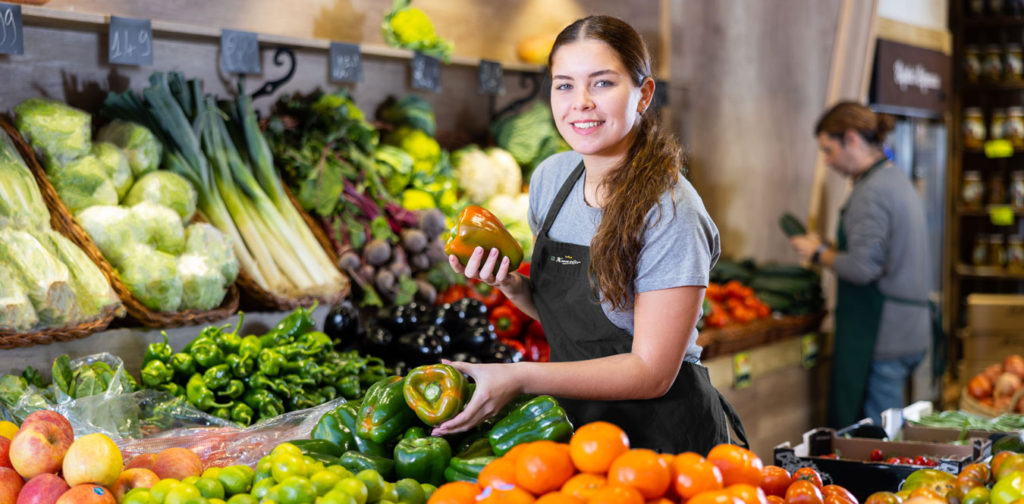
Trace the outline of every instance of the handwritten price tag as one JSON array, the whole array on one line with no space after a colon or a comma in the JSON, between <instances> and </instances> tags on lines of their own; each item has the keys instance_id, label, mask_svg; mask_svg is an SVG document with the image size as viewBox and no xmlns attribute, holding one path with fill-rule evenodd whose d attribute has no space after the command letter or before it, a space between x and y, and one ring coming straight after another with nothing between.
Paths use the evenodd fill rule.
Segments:
<instances>
[{"instance_id":1,"label":"handwritten price tag","mask_svg":"<svg viewBox=\"0 0 1024 504\"><path fill-rule=\"evenodd\" d=\"M1001 139L991 140L985 142L984 149L986 157L991 158L1002 158L1011 157L1014 151L1011 143L1009 140Z\"/></svg>"},{"instance_id":2,"label":"handwritten price tag","mask_svg":"<svg viewBox=\"0 0 1024 504\"><path fill-rule=\"evenodd\" d=\"M503 76L503 67L499 62L486 60L481 60L478 69L478 93L489 95L498 95L504 93Z\"/></svg>"},{"instance_id":3,"label":"handwritten price tag","mask_svg":"<svg viewBox=\"0 0 1024 504\"><path fill-rule=\"evenodd\" d=\"M111 16L110 20L108 40L108 61L112 64L139 65L153 65L153 58L151 21L147 19L139 19L115 16Z\"/></svg>"},{"instance_id":4,"label":"handwritten price tag","mask_svg":"<svg viewBox=\"0 0 1024 504\"><path fill-rule=\"evenodd\" d=\"M257 34L252 32L222 29L221 42L221 71L226 74L261 74L261 65L258 40Z\"/></svg>"},{"instance_id":5,"label":"handwritten price tag","mask_svg":"<svg viewBox=\"0 0 1024 504\"><path fill-rule=\"evenodd\" d=\"M998 226L1012 226L1014 223L1014 212L1012 208L1013 207L1000 205L1001 206L994 206L989 208L989 213L991 224Z\"/></svg>"},{"instance_id":6,"label":"handwritten price tag","mask_svg":"<svg viewBox=\"0 0 1024 504\"><path fill-rule=\"evenodd\" d=\"M416 51L414 54L411 64L411 75L412 87L415 89L422 89L437 92L441 91L440 75L441 71L441 65L439 60Z\"/></svg>"},{"instance_id":7,"label":"handwritten price tag","mask_svg":"<svg viewBox=\"0 0 1024 504\"><path fill-rule=\"evenodd\" d=\"M332 81L339 82L360 82L362 78L361 53L358 45L352 44L332 42L330 46L329 54L330 60L330 77Z\"/></svg>"},{"instance_id":8,"label":"handwritten price tag","mask_svg":"<svg viewBox=\"0 0 1024 504\"><path fill-rule=\"evenodd\" d=\"M0 53L7 54L23 54L23 30L21 10L21 6L12 4L0 3Z\"/></svg>"}]
</instances>

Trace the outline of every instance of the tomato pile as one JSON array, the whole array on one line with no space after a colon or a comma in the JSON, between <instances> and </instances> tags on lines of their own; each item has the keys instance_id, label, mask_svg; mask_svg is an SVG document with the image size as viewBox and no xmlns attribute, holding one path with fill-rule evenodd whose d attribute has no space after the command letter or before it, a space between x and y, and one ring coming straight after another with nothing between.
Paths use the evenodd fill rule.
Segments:
<instances>
[{"instance_id":1,"label":"tomato pile","mask_svg":"<svg viewBox=\"0 0 1024 504\"><path fill-rule=\"evenodd\" d=\"M711 328L727 326L731 323L746 324L754 320L770 316L772 310L756 297L752 288L744 285L735 279L723 284L710 282L704 294L710 305L709 313L705 314L704 323L705 327Z\"/></svg>"},{"instance_id":2,"label":"tomato pile","mask_svg":"<svg viewBox=\"0 0 1024 504\"><path fill-rule=\"evenodd\" d=\"M859 504L852 493L837 485L823 485L818 472L805 467L792 474L777 466L764 466L756 454L739 446L724 444L714 447L706 458L696 453L660 454L648 449L630 448L628 437L618 426L605 422L593 422L577 429L568 444L543 441L521 444L486 465L479 474L477 482L455 482L446 484L436 490L427 504L511 503L562 504L665 504L683 502L690 504Z\"/></svg>"}]
</instances>

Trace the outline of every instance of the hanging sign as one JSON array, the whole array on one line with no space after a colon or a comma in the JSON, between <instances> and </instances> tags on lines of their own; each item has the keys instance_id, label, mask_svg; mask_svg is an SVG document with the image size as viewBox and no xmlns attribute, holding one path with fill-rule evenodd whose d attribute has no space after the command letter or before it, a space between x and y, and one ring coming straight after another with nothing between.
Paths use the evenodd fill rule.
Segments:
<instances>
[{"instance_id":1,"label":"hanging sign","mask_svg":"<svg viewBox=\"0 0 1024 504\"><path fill-rule=\"evenodd\" d=\"M330 63L330 77L332 81L339 82L360 82L362 78L361 53L359 45L345 43L331 42L329 51Z\"/></svg>"},{"instance_id":2,"label":"hanging sign","mask_svg":"<svg viewBox=\"0 0 1024 504\"><path fill-rule=\"evenodd\" d=\"M108 39L108 62L112 64L139 65L153 65L153 59L151 21L147 19L140 19L114 16L110 16Z\"/></svg>"},{"instance_id":3,"label":"hanging sign","mask_svg":"<svg viewBox=\"0 0 1024 504\"><path fill-rule=\"evenodd\" d=\"M739 352L733 356L733 388L739 390L748 387L752 383L751 372L751 357L749 352Z\"/></svg>"},{"instance_id":4,"label":"hanging sign","mask_svg":"<svg viewBox=\"0 0 1024 504\"><path fill-rule=\"evenodd\" d=\"M497 95L504 93L503 74L503 67L499 62L487 60L481 60L478 69L478 94Z\"/></svg>"},{"instance_id":5,"label":"hanging sign","mask_svg":"<svg viewBox=\"0 0 1024 504\"><path fill-rule=\"evenodd\" d=\"M422 89L437 92L441 92L441 84L440 80L441 66L440 60L416 51L411 62L411 84L414 89Z\"/></svg>"},{"instance_id":6,"label":"hanging sign","mask_svg":"<svg viewBox=\"0 0 1024 504\"><path fill-rule=\"evenodd\" d=\"M23 54L23 28L21 10L21 6L12 4L0 3L0 54Z\"/></svg>"},{"instance_id":7,"label":"hanging sign","mask_svg":"<svg viewBox=\"0 0 1024 504\"><path fill-rule=\"evenodd\" d=\"M221 49L221 71L226 74L261 74L261 65L258 41L258 35L253 32L242 31L226 29L222 29L220 49Z\"/></svg>"},{"instance_id":8,"label":"hanging sign","mask_svg":"<svg viewBox=\"0 0 1024 504\"><path fill-rule=\"evenodd\" d=\"M928 110L940 114L944 113L948 108L948 101L951 94L951 58L942 52L921 48L880 38L877 43L872 90L872 104Z\"/></svg>"}]
</instances>

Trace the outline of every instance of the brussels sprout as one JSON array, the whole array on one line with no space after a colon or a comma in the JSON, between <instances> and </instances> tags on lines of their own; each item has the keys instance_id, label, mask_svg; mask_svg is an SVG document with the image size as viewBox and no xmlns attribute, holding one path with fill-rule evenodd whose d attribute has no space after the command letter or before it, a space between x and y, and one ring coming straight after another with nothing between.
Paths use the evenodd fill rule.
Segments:
<instances>
[{"instance_id":1,"label":"brussels sprout","mask_svg":"<svg viewBox=\"0 0 1024 504\"><path fill-rule=\"evenodd\" d=\"M97 159L116 189L119 200L123 198L131 187L134 180L127 158L123 153L116 145L105 142L98 142L93 144L92 153Z\"/></svg>"},{"instance_id":2,"label":"brussels sprout","mask_svg":"<svg viewBox=\"0 0 1024 504\"><path fill-rule=\"evenodd\" d=\"M28 142L41 153L48 171L58 168L69 162L89 153L91 146L91 115L58 101L42 98L31 98L14 107L15 125Z\"/></svg>"},{"instance_id":3,"label":"brussels sprout","mask_svg":"<svg viewBox=\"0 0 1024 504\"><path fill-rule=\"evenodd\" d=\"M179 215L169 208L146 200L131 207L133 213L140 229L144 242L163 252L174 255L180 254L184 248L184 229Z\"/></svg>"},{"instance_id":4,"label":"brussels sprout","mask_svg":"<svg viewBox=\"0 0 1024 504\"><path fill-rule=\"evenodd\" d=\"M95 205L116 205L118 201L117 191L100 162L95 156L87 155L68 163L62 168L49 171L49 177L61 200L72 214L76 215L83 210Z\"/></svg>"},{"instance_id":5,"label":"brussels sprout","mask_svg":"<svg viewBox=\"0 0 1024 504\"><path fill-rule=\"evenodd\" d=\"M122 280L135 297L146 307L156 311L176 311L181 304L183 291L181 280L177 275L177 260L175 256L157 250L148 245L137 244L128 248L119 271Z\"/></svg>"},{"instance_id":6,"label":"brussels sprout","mask_svg":"<svg viewBox=\"0 0 1024 504\"><path fill-rule=\"evenodd\" d=\"M186 253L178 258L177 270L178 276L181 280L183 290L182 297L181 309L210 310L220 305L226 293L224 278L216 268L212 267L207 258L199 255Z\"/></svg>"},{"instance_id":7,"label":"brussels sprout","mask_svg":"<svg viewBox=\"0 0 1024 504\"><path fill-rule=\"evenodd\" d=\"M234 282L237 277L239 269L239 263L234 253L232 239L210 224L206 223L195 223L188 226L185 231L185 253L203 256L208 260L209 264L220 272L224 279L224 285L229 285Z\"/></svg>"},{"instance_id":8,"label":"brussels sprout","mask_svg":"<svg viewBox=\"0 0 1024 504\"><path fill-rule=\"evenodd\" d=\"M155 171L142 176L132 187L122 203L126 206L133 206L144 201L148 201L168 207L178 213L182 222L187 223L191 220L196 210L197 198L197 192L187 180L175 173L167 171Z\"/></svg>"},{"instance_id":9,"label":"brussels sprout","mask_svg":"<svg viewBox=\"0 0 1024 504\"><path fill-rule=\"evenodd\" d=\"M129 248L142 242L144 237L133 212L126 208L115 206L93 206L81 212L76 218L80 224L86 231L107 260L116 267L120 267Z\"/></svg>"},{"instance_id":10,"label":"brussels sprout","mask_svg":"<svg viewBox=\"0 0 1024 504\"><path fill-rule=\"evenodd\" d=\"M97 140L112 143L121 148L127 158L134 177L136 179L147 173L157 169L161 159L163 147L161 143L151 131L144 127L135 123L117 119L98 131Z\"/></svg>"}]
</instances>

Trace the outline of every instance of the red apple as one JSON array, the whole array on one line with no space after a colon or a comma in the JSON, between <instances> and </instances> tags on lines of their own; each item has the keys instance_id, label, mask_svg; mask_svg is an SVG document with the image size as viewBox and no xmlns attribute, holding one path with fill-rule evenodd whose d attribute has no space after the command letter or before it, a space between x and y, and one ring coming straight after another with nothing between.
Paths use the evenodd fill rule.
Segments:
<instances>
[{"instance_id":1,"label":"red apple","mask_svg":"<svg viewBox=\"0 0 1024 504\"><path fill-rule=\"evenodd\" d=\"M0 436L0 467L4 467L13 468L9 456L9 451L11 442L7 437Z\"/></svg>"},{"instance_id":2,"label":"red apple","mask_svg":"<svg viewBox=\"0 0 1024 504\"><path fill-rule=\"evenodd\" d=\"M174 447L166 449L158 453L155 458L152 470L162 479L171 478L182 480L190 476L200 476L203 470L202 463L198 456L193 452L185 448Z\"/></svg>"},{"instance_id":3,"label":"red apple","mask_svg":"<svg viewBox=\"0 0 1024 504\"><path fill-rule=\"evenodd\" d=\"M29 415L11 442L9 453L11 465L23 478L30 478L43 473L55 473L60 470L65 455L73 440L73 431L68 421L62 416L52 411L40 410Z\"/></svg>"},{"instance_id":4,"label":"red apple","mask_svg":"<svg viewBox=\"0 0 1024 504\"><path fill-rule=\"evenodd\" d=\"M92 484L83 484L74 486L59 497L55 504L117 504L111 492L101 486Z\"/></svg>"},{"instance_id":5,"label":"red apple","mask_svg":"<svg viewBox=\"0 0 1024 504\"><path fill-rule=\"evenodd\" d=\"M135 488L153 488L151 487L161 480L153 471L143 468L131 468L122 472L112 487L111 490L117 502L121 502L125 495L131 490Z\"/></svg>"},{"instance_id":6,"label":"red apple","mask_svg":"<svg viewBox=\"0 0 1024 504\"><path fill-rule=\"evenodd\" d=\"M24 481L13 468L0 467L0 504L16 504L19 493L23 487Z\"/></svg>"},{"instance_id":7,"label":"red apple","mask_svg":"<svg viewBox=\"0 0 1024 504\"><path fill-rule=\"evenodd\" d=\"M156 455L155 453L144 453L136 456L128 460L125 464L125 469L142 468L147 469L152 471Z\"/></svg>"},{"instance_id":8,"label":"red apple","mask_svg":"<svg viewBox=\"0 0 1024 504\"><path fill-rule=\"evenodd\" d=\"M73 486L85 483L95 483L109 488L116 482L123 469L123 459L120 451L116 444L107 436L101 433L92 433L79 438L72 443L64 458L62 466L62 475L69 485Z\"/></svg>"},{"instance_id":9,"label":"red apple","mask_svg":"<svg viewBox=\"0 0 1024 504\"><path fill-rule=\"evenodd\" d=\"M18 497L16 504L54 504L62 494L70 488L68 484L61 478L54 474L44 473L34 477L27 482L22 489Z\"/></svg>"}]
</instances>

